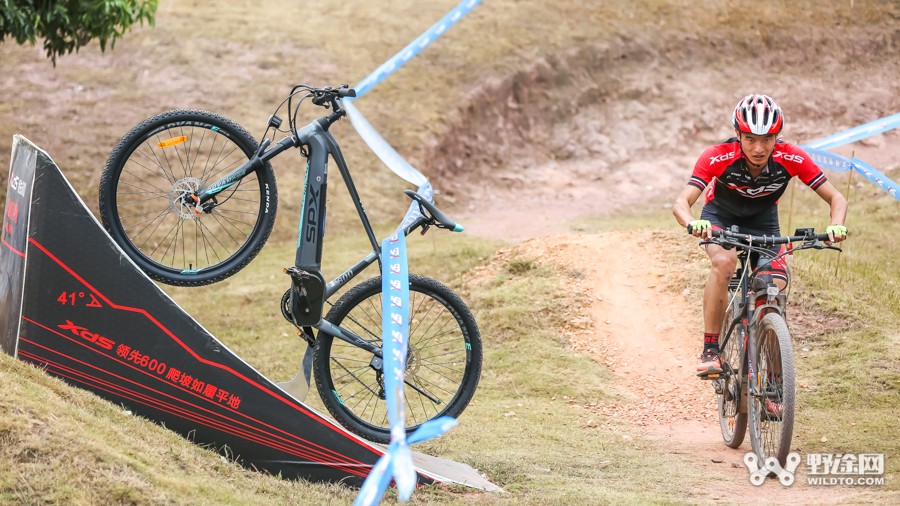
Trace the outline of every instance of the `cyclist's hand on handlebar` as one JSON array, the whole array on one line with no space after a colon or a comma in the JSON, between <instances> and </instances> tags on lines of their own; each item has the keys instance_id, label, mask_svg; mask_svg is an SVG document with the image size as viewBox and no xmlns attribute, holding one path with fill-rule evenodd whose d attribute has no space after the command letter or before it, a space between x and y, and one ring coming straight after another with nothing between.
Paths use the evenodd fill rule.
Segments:
<instances>
[{"instance_id":1,"label":"cyclist's hand on handlebar","mask_svg":"<svg viewBox=\"0 0 900 506\"><path fill-rule=\"evenodd\" d=\"M847 238L848 231L846 227L842 225L831 225L826 228L826 232L829 236L829 240L827 244L830 245L834 242L841 242Z\"/></svg>"},{"instance_id":2,"label":"cyclist's hand on handlebar","mask_svg":"<svg viewBox=\"0 0 900 506\"><path fill-rule=\"evenodd\" d=\"M712 230L710 220L694 220L690 222L687 226L687 232L697 237L701 237L706 239L710 239Z\"/></svg>"}]
</instances>

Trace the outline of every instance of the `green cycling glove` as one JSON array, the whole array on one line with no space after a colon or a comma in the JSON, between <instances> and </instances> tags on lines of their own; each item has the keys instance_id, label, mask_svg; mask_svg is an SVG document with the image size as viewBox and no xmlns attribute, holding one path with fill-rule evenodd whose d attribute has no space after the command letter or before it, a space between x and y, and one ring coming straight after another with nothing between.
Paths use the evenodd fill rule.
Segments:
<instances>
[{"instance_id":1,"label":"green cycling glove","mask_svg":"<svg viewBox=\"0 0 900 506\"><path fill-rule=\"evenodd\" d=\"M831 225L826 228L826 233L830 234L837 238L838 237L846 237L848 232L846 227L842 225Z\"/></svg>"},{"instance_id":2,"label":"green cycling glove","mask_svg":"<svg viewBox=\"0 0 900 506\"><path fill-rule=\"evenodd\" d=\"M687 227L687 232L692 235L694 231L697 230L703 231L711 228L711 224L709 220L705 220L699 219L701 220L694 220L689 223Z\"/></svg>"}]
</instances>

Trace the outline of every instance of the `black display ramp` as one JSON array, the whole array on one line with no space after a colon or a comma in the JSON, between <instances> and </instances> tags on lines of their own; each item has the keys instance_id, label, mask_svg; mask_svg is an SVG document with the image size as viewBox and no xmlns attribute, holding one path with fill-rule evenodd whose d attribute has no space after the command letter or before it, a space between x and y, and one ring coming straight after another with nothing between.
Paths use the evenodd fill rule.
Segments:
<instances>
[{"instance_id":1,"label":"black display ramp","mask_svg":"<svg viewBox=\"0 0 900 506\"><path fill-rule=\"evenodd\" d=\"M384 449L361 439L309 408L243 361L184 311L135 266L106 233L48 155L25 138L15 136L0 251L0 337L4 351L67 381L175 430L196 443L225 450L244 465L286 477L323 481L340 481L359 487ZM485 490L500 490L467 465L417 454L418 479L421 484L440 482L457 483Z\"/></svg>"}]
</instances>

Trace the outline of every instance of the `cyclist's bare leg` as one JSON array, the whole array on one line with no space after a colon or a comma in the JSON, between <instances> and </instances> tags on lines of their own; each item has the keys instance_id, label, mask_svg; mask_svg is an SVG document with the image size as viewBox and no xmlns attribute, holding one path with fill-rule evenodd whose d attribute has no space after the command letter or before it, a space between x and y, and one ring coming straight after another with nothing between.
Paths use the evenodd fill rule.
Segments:
<instances>
[{"instance_id":1,"label":"cyclist's bare leg","mask_svg":"<svg viewBox=\"0 0 900 506\"><path fill-rule=\"evenodd\" d=\"M703 352L700 357L700 362L696 367L697 375L703 378L710 378L717 377L722 371L719 356L718 339L724 317L724 313L727 306L728 284L737 264L737 257L734 251L725 249L717 245L707 245L706 250L711 262L711 269L704 292L704 327Z\"/></svg>"},{"instance_id":2,"label":"cyclist's bare leg","mask_svg":"<svg viewBox=\"0 0 900 506\"><path fill-rule=\"evenodd\" d=\"M733 250L727 250L717 245L712 244L704 246L711 262L711 269L704 292L703 310L704 316L704 328L706 333L720 333L727 303L728 285L737 265L737 253Z\"/></svg>"}]
</instances>

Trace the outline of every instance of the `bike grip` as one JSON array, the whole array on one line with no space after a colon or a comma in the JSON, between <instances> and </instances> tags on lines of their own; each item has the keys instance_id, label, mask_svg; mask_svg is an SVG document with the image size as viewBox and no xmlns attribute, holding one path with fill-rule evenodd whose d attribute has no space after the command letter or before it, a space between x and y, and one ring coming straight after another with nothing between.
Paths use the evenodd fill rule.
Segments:
<instances>
[{"instance_id":1,"label":"bike grip","mask_svg":"<svg viewBox=\"0 0 900 506\"><path fill-rule=\"evenodd\" d=\"M437 227L448 229L452 231L459 232L465 230L462 226L444 214L439 209L416 192L411 190L404 190L405 194L425 208L438 223Z\"/></svg>"}]
</instances>

